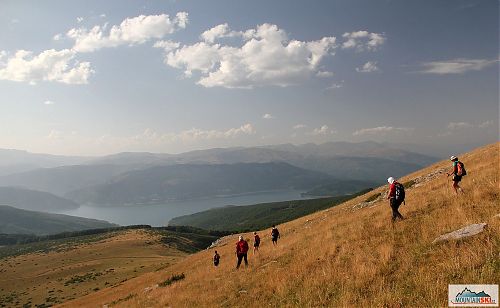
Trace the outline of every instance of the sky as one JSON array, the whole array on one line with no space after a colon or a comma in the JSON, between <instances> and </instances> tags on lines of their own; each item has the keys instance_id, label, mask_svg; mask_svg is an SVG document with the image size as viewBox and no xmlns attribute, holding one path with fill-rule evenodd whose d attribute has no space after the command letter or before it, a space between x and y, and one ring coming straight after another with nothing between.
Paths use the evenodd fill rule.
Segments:
<instances>
[{"instance_id":1,"label":"sky","mask_svg":"<svg viewBox=\"0 0 500 308\"><path fill-rule=\"evenodd\" d=\"M357 142L371 140L381 142L408 143L423 147L491 143L499 140L499 3L495 0L454 0L394 1L390 0L268 1L92 1L43 1L1 0L0 5L0 147L63 155L102 155L126 151L178 153L191 150L218 147L338 141Z\"/></svg>"}]
</instances>

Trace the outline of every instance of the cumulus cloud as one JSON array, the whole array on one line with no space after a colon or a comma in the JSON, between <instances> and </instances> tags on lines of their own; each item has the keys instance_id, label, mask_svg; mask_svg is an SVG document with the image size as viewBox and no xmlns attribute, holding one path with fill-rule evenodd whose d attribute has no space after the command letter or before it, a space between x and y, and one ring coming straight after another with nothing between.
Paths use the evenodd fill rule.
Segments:
<instances>
[{"instance_id":1,"label":"cumulus cloud","mask_svg":"<svg viewBox=\"0 0 500 308\"><path fill-rule=\"evenodd\" d=\"M55 102L48 100L44 101L44 104L47 105L54 105L55 103Z\"/></svg>"},{"instance_id":2,"label":"cumulus cloud","mask_svg":"<svg viewBox=\"0 0 500 308\"><path fill-rule=\"evenodd\" d=\"M224 23L216 26L210 29L203 32L199 37L208 43L213 43L220 38L237 37L251 38L255 32L253 30L249 30L245 32L234 31L230 29L228 24Z\"/></svg>"},{"instance_id":3,"label":"cumulus cloud","mask_svg":"<svg viewBox=\"0 0 500 308\"><path fill-rule=\"evenodd\" d=\"M76 19L77 23L79 23L83 22L84 18L82 17L77 17Z\"/></svg>"},{"instance_id":4,"label":"cumulus cloud","mask_svg":"<svg viewBox=\"0 0 500 308\"><path fill-rule=\"evenodd\" d=\"M63 37L63 35L59 33L59 34L54 35L53 38L54 41L58 41L62 39Z\"/></svg>"},{"instance_id":5,"label":"cumulus cloud","mask_svg":"<svg viewBox=\"0 0 500 308\"><path fill-rule=\"evenodd\" d=\"M373 61L369 61L360 67L356 68L357 73L358 72L365 73L375 72L379 70L379 69L377 66L377 62Z\"/></svg>"},{"instance_id":6,"label":"cumulus cloud","mask_svg":"<svg viewBox=\"0 0 500 308\"><path fill-rule=\"evenodd\" d=\"M131 141L135 143L139 142L140 143L144 142L156 144L186 143L194 143L199 141L233 139L242 136L256 134L254 127L248 123L236 128L231 128L227 130L205 130L197 128L193 128L176 133L158 133L148 128L141 133L130 138Z\"/></svg>"},{"instance_id":7,"label":"cumulus cloud","mask_svg":"<svg viewBox=\"0 0 500 308\"><path fill-rule=\"evenodd\" d=\"M370 128L365 128L358 130L353 133L354 136L371 135L385 135L389 133L400 132L410 132L414 130L413 128L403 127L382 126L378 127Z\"/></svg>"},{"instance_id":8,"label":"cumulus cloud","mask_svg":"<svg viewBox=\"0 0 500 308\"><path fill-rule=\"evenodd\" d=\"M181 43L171 41L169 40L160 40L162 41L158 41L152 46L155 48L160 48L168 52L176 49L179 48L180 44Z\"/></svg>"},{"instance_id":9,"label":"cumulus cloud","mask_svg":"<svg viewBox=\"0 0 500 308\"><path fill-rule=\"evenodd\" d=\"M466 122L450 122L447 126L447 128L451 130L462 129L471 128L475 126L471 124Z\"/></svg>"},{"instance_id":10,"label":"cumulus cloud","mask_svg":"<svg viewBox=\"0 0 500 308\"><path fill-rule=\"evenodd\" d=\"M290 40L285 32L273 24L262 24L253 29L237 32L231 30L225 23L202 33L203 41L190 45L185 45L175 50L166 50L164 63L175 68L183 69L185 76L190 77L195 72L199 72L201 76L197 83L205 87L250 88L257 86L271 85L284 87L297 84L309 78L317 73L321 60L332 53L335 48L335 37L324 37L315 41L306 41ZM241 36L241 46L237 47L215 43L216 39L229 36Z\"/></svg>"},{"instance_id":11,"label":"cumulus cloud","mask_svg":"<svg viewBox=\"0 0 500 308\"><path fill-rule=\"evenodd\" d=\"M322 135L334 134L335 132L335 131L330 129L327 125L322 125L321 127L317 128L314 129L310 134L315 136Z\"/></svg>"},{"instance_id":12,"label":"cumulus cloud","mask_svg":"<svg viewBox=\"0 0 500 308\"><path fill-rule=\"evenodd\" d=\"M27 82L31 84L35 84L40 81L51 81L69 84L87 84L89 78L94 72L91 67L89 62L79 62L75 60L75 51L67 49L58 51L53 49L43 51L38 56L29 51L21 50L17 51L13 56L8 57L6 52L0 52L0 80L6 80L22 82ZM5 62L2 58L7 58Z\"/></svg>"},{"instance_id":13,"label":"cumulus cloud","mask_svg":"<svg viewBox=\"0 0 500 308\"><path fill-rule=\"evenodd\" d=\"M185 28L188 21L188 14L185 12L178 12L175 17L171 18L167 14L155 15L143 15L123 20L120 25L115 25L107 32L107 23L103 26L95 26L91 29L83 28L74 28L69 30L65 35L76 42L72 48L78 52L91 52L102 48L111 47L116 47L122 45L130 45L141 44L152 39L159 39L180 29Z\"/></svg>"},{"instance_id":14,"label":"cumulus cloud","mask_svg":"<svg viewBox=\"0 0 500 308\"><path fill-rule=\"evenodd\" d=\"M272 119L276 118L272 115L268 113L265 114L261 117L264 119Z\"/></svg>"},{"instance_id":15,"label":"cumulus cloud","mask_svg":"<svg viewBox=\"0 0 500 308\"><path fill-rule=\"evenodd\" d=\"M498 63L498 59L493 60L483 59L468 59L460 58L458 59L449 60L443 61L434 61L421 63L422 70L418 71L418 73L429 74L436 74L440 75L451 74L462 74L471 71L479 71L483 69Z\"/></svg>"},{"instance_id":16,"label":"cumulus cloud","mask_svg":"<svg viewBox=\"0 0 500 308\"><path fill-rule=\"evenodd\" d=\"M384 35L380 33L369 32L364 30L362 31L348 32L343 34L344 41L342 44L342 49L354 49L357 51L372 51L376 50L385 43L386 39Z\"/></svg>"}]
</instances>

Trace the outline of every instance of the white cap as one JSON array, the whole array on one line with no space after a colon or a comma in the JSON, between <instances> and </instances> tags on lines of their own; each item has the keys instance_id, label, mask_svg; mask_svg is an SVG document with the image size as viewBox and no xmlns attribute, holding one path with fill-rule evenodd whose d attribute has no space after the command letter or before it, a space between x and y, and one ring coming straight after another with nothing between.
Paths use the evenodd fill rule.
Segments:
<instances>
[{"instance_id":1,"label":"white cap","mask_svg":"<svg viewBox=\"0 0 500 308\"><path fill-rule=\"evenodd\" d=\"M389 184L394 184L392 183L396 180L392 177L389 177L387 180Z\"/></svg>"},{"instance_id":2,"label":"white cap","mask_svg":"<svg viewBox=\"0 0 500 308\"><path fill-rule=\"evenodd\" d=\"M243 236L240 235L239 238L240 241L243 240Z\"/></svg>"},{"instance_id":3,"label":"white cap","mask_svg":"<svg viewBox=\"0 0 500 308\"><path fill-rule=\"evenodd\" d=\"M451 159L452 161L456 159L457 159L457 157L453 155L450 157L450 161Z\"/></svg>"}]
</instances>

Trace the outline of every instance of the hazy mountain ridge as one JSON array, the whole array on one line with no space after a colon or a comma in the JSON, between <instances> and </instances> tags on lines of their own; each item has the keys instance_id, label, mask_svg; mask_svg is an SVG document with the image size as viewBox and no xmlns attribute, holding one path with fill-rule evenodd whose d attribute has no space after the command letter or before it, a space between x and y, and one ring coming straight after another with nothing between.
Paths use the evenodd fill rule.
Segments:
<instances>
[{"instance_id":1,"label":"hazy mountain ridge","mask_svg":"<svg viewBox=\"0 0 500 308\"><path fill-rule=\"evenodd\" d=\"M68 192L85 187L104 183L113 177L134 168L134 166L110 165L76 165L72 166L64 166L53 168L44 168L0 177L0 186L16 186L34 190L44 191L52 193L59 196L63 196Z\"/></svg>"},{"instance_id":2,"label":"hazy mountain ridge","mask_svg":"<svg viewBox=\"0 0 500 308\"><path fill-rule=\"evenodd\" d=\"M307 190L330 181L339 181L328 175L296 167L285 163L272 162L268 163L207 164L186 164L167 166L160 166L124 173L104 184L74 191L68 194L67 197L82 203L108 205L158 203L166 201L241 194L254 192L287 189ZM370 184L362 183L355 183L363 188Z\"/></svg>"},{"instance_id":3,"label":"hazy mountain ridge","mask_svg":"<svg viewBox=\"0 0 500 308\"><path fill-rule=\"evenodd\" d=\"M87 229L91 229L115 227L116 225L105 221L65 215L45 213L37 211L32 211L20 209L5 205L0 205L0 233L9 234L32 234L41 235L52 234L70 231L78 231Z\"/></svg>"},{"instance_id":4,"label":"hazy mountain ridge","mask_svg":"<svg viewBox=\"0 0 500 308\"><path fill-rule=\"evenodd\" d=\"M223 165L236 164L283 163L312 172L308 178L309 185L300 185L301 189L307 190L313 188L322 180L324 187L331 187L333 178L339 186L351 185L353 181L362 181L369 184L362 186L356 185L357 190L373 186L369 183L383 183L388 176L399 176L419 169L435 161L432 157L398 149L374 142L351 143L347 142L330 142L318 145L312 143L300 145L287 144L251 147L218 148L194 151L178 154L168 154L140 152L127 152L85 160L82 164L39 169L8 175L0 176L0 186L13 186L49 192L59 196L69 198L80 203L92 203L103 201L107 204L128 203L149 203L175 199L198 198L213 195L226 195L276 190L300 186L276 184L285 181L276 175L271 175L271 169L266 173L265 178L275 178L275 182L270 182L266 185L256 185L250 181L243 182L229 174L218 173L211 177L205 177L203 182L192 173L190 181L184 178L184 186L176 185L177 193L162 193L158 182L162 179L153 171L147 169L170 170L179 170L190 165ZM120 192L121 185L130 186L127 182L133 173L136 177L133 186ZM352 189L341 189L336 192L341 194L352 193ZM232 179L224 184L217 179ZM171 169L165 167L177 165L185 166ZM261 184L266 183L259 178L254 178ZM216 182L225 188L213 186ZM178 182L184 176L179 174ZM170 184L176 181L170 177ZM133 190L138 196L131 196ZM191 192L186 188L191 184ZM232 185L238 183L239 189ZM325 174L329 175L327 182ZM140 177L143 182L137 182Z\"/></svg>"},{"instance_id":5,"label":"hazy mountain ridge","mask_svg":"<svg viewBox=\"0 0 500 308\"><path fill-rule=\"evenodd\" d=\"M48 212L54 212L78 208L79 204L71 200L63 198L47 192L31 190L17 187L0 187L0 204L7 204L10 206L20 209Z\"/></svg>"},{"instance_id":6,"label":"hazy mountain ridge","mask_svg":"<svg viewBox=\"0 0 500 308\"><path fill-rule=\"evenodd\" d=\"M47 154L33 153L27 151L11 149L0 149L0 175L4 175L36 169L41 168L49 168L67 165L73 165L80 164L88 160L88 157L68 156Z\"/></svg>"}]
</instances>

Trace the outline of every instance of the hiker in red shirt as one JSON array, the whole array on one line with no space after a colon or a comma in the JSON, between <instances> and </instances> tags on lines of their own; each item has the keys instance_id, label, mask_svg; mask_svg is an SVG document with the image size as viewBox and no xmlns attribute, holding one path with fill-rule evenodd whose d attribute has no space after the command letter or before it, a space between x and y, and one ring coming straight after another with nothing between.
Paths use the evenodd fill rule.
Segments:
<instances>
[{"instance_id":1,"label":"hiker in red shirt","mask_svg":"<svg viewBox=\"0 0 500 308\"><path fill-rule=\"evenodd\" d=\"M249 249L248 243L243 238L243 236L239 236L239 240L236 244L236 253L238 261L237 264L236 268L238 269L240 267L242 260L243 258L245 262L245 266L248 266L247 255L247 253Z\"/></svg>"},{"instance_id":2,"label":"hiker in red shirt","mask_svg":"<svg viewBox=\"0 0 500 308\"><path fill-rule=\"evenodd\" d=\"M455 191L457 195L459 191L462 193L464 193L463 189L459 186L459 182L461 181L463 176L466 175L464 164L457 159L459 158L453 155L449 159L453 162L452 171L451 173L447 173L447 176L453 175L452 180L453 183L452 186Z\"/></svg>"},{"instance_id":3,"label":"hiker in red shirt","mask_svg":"<svg viewBox=\"0 0 500 308\"><path fill-rule=\"evenodd\" d=\"M254 232L254 245L253 252L254 254L259 251L260 242L260 238L258 234L256 233L258 232Z\"/></svg>"},{"instance_id":4,"label":"hiker in red shirt","mask_svg":"<svg viewBox=\"0 0 500 308\"><path fill-rule=\"evenodd\" d=\"M398 183L393 177L389 177L388 180L389 185L390 183L390 188L387 197L390 201L390 205L392 209L392 222L395 222L397 218L404 219L400 212L399 211L399 206L403 203L405 196L404 188L402 184Z\"/></svg>"}]
</instances>

